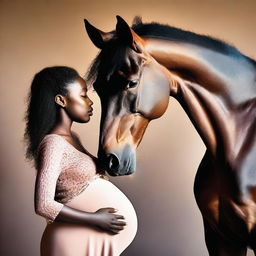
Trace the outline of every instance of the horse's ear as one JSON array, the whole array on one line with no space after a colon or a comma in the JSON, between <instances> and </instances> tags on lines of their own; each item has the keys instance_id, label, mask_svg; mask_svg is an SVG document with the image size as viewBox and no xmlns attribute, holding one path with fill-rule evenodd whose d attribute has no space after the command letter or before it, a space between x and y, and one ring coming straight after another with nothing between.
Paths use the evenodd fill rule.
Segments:
<instances>
[{"instance_id":1,"label":"horse's ear","mask_svg":"<svg viewBox=\"0 0 256 256\"><path fill-rule=\"evenodd\" d=\"M117 18L116 31L117 37L121 40L129 45L129 46L133 44L133 36L131 30L129 26L124 19L117 15L116 18Z\"/></svg>"},{"instance_id":2,"label":"horse's ear","mask_svg":"<svg viewBox=\"0 0 256 256\"><path fill-rule=\"evenodd\" d=\"M85 19L84 20L85 25L86 29L86 30L91 40L94 44L94 45L100 49L102 49L104 48L106 43L113 35L111 32L107 32L107 33L100 30L96 28L92 25Z\"/></svg>"},{"instance_id":3,"label":"horse's ear","mask_svg":"<svg viewBox=\"0 0 256 256\"><path fill-rule=\"evenodd\" d=\"M125 43L130 47L137 52L141 52L139 51L134 39L135 32L131 29L124 19L117 15L116 33L117 37Z\"/></svg>"}]
</instances>

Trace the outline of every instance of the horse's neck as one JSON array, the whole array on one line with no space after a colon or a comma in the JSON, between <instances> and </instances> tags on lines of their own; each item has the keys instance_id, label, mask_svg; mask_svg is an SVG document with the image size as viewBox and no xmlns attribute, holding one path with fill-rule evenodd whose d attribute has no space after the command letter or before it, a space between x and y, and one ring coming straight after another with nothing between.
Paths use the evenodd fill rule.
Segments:
<instances>
[{"instance_id":1,"label":"horse's neck","mask_svg":"<svg viewBox=\"0 0 256 256\"><path fill-rule=\"evenodd\" d=\"M255 69L251 63L242 55L237 57L227 55L205 48L194 45L182 43L172 42L166 40L152 39L147 39L147 50L156 61L171 71L170 82L176 86L177 95L172 95L178 100L185 110L205 143L207 148L215 155L221 151L228 157L232 158L237 156L240 152L247 135L244 131L250 129L253 120L255 120L255 110L256 106L255 101L256 97L255 74Z\"/></svg>"},{"instance_id":2,"label":"horse's neck","mask_svg":"<svg viewBox=\"0 0 256 256\"><path fill-rule=\"evenodd\" d=\"M183 79L196 82L210 91L220 94L225 94L225 100L229 100L231 104L239 104L252 98L256 93L255 85L256 73L255 67L242 55L228 55L203 47L188 43L150 38L143 38L146 42L146 49L155 60L171 71L176 73Z\"/></svg>"}]
</instances>

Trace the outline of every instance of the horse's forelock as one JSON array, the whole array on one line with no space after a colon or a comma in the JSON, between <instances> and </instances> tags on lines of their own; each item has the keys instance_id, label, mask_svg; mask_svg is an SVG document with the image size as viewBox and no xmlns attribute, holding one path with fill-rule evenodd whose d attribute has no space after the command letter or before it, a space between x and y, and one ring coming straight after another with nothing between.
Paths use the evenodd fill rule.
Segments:
<instances>
[{"instance_id":1,"label":"horse's forelock","mask_svg":"<svg viewBox=\"0 0 256 256\"><path fill-rule=\"evenodd\" d=\"M119 41L116 39L108 43L105 48L101 50L94 60L91 63L90 67L89 67L85 76L86 81L90 84L91 84L100 76L101 79L106 80L108 81L113 74L117 71L121 69L125 63L126 56L128 52L127 50L129 47L124 44L125 43Z\"/></svg>"}]
</instances>

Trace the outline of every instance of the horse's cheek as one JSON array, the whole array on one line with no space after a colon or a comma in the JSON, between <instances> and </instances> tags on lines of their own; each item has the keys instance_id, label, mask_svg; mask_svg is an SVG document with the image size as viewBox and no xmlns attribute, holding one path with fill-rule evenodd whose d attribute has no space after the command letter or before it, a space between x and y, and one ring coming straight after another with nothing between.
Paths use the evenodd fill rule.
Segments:
<instances>
[{"instance_id":1,"label":"horse's cheek","mask_svg":"<svg viewBox=\"0 0 256 256\"><path fill-rule=\"evenodd\" d=\"M154 91L152 92L154 96L152 103L151 116L152 119L155 119L161 117L165 112L168 106L169 100L169 84L167 80L163 77L162 77L156 82L156 86L154 86Z\"/></svg>"}]
</instances>

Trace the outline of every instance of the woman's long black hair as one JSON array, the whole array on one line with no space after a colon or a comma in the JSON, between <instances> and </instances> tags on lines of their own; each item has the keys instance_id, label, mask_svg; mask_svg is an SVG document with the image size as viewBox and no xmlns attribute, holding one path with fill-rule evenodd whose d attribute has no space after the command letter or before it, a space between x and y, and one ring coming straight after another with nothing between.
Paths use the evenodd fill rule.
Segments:
<instances>
[{"instance_id":1,"label":"woman's long black hair","mask_svg":"<svg viewBox=\"0 0 256 256\"><path fill-rule=\"evenodd\" d=\"M59 112L60 106L56 103L54 99L56 94L67 95L68 89L67 91L68 84L76 80L79 76L78 72L72 68L64 66L54 66L45 68L36 74L33 79L31 86L30 91L27 98L27 108L25 116L26 128L25 126L24 139L27 145L26 152L26 158L29 160L34 160L34 166L36 166L37 152L38 147L41 141L46 134L50 133L57 121L59 117Z\"/></svg>"}]
</instances>

